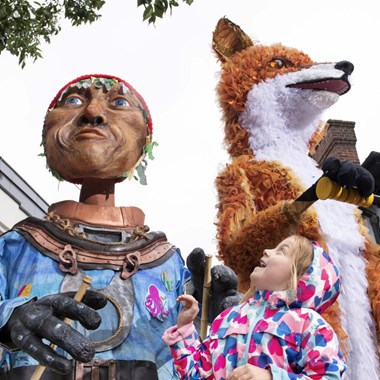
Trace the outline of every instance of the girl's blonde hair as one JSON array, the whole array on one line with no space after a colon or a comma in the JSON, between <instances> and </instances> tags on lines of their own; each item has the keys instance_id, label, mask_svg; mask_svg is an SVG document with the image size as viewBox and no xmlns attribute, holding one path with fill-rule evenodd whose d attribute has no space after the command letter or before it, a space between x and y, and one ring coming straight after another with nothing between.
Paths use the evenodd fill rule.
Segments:
<instances>
[{"instance_id":1,"label":"girl's blonde hair","mask_svg":"<svg viewBox=\"0 0 380 380\"><path fill-rule=\"evenodd\" d=\"M291 267L291 275L289 283L287 287L288 292L287 297L287 303L291 303L294 299L297 293L297 285L298 281L310 266L313 260L314 256L314 251L312 242L308 239L300 235L290 235L293 239L291 250L292 250ZM255 289L250 288L246 293L240 302L241 303L246 301L254 295Z\"/></svg>"},{"instance_id":2,"label":"girl's blonde hair","mask_svg":"<svg viewBox=\"0 0 380 380\"><path fill-rule=\"evenodd\" d=\"M290 302L296 294L297 290L297 284L299 280L306 271L310 266L313 260L314 255L313 251L313 246L312 242L308 239L300 235L290 235L293 239L291 250L292 250L291 265L291 275L288 288L288 298Z\"/></svg>"}]
</instances>

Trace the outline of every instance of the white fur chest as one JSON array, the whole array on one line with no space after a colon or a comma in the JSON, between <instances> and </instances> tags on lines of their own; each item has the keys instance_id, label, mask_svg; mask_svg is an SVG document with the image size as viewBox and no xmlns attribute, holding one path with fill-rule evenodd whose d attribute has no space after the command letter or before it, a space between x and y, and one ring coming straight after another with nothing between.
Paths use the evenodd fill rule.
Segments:
<instances>
[{"instance_id":1,"label":"white fur chest","mask_svg":"<svg viewBox=\"0 0 380 380\"><path fill-rule=\"evenodd\" d=\"M324 109L337 99L326 91L316 92L286 88L287 79L285 75L254 86L248 95L246 111L240 117L240 124L250 132L250 146L257 160L276 161L280 166L291 168L306 188L316 182L322 174L315 161L308 156L308 142L316 129ZM340 269L342 276L342 294L339 299L342 311L342 324L348 333L351 347L356 347L350 350L349 363L357 363L353 368L348 368L345 378L352 380L362 378L379 378L378 369L374 365L377 361L376 346L373 339L374 325L367 293L368 284L365 269L366 262L363 257L364 239L360 233L354 212L355 206L335 201L328 200L315 202L320 228L327 242L330 254Z\"/></svg>"}]
</instances>

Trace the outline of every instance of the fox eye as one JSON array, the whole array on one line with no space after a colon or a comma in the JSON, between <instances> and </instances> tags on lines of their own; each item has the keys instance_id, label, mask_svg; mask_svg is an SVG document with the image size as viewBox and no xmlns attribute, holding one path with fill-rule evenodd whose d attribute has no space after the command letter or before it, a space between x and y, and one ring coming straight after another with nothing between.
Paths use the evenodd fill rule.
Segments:
<instances>
[{"instance_id":1,"label":"fox eye","mask_svg":"<svg viewBox=\"0 0 380 380\"><path fill-rule=\"evenodd\" d=\"M280 58L273 58L269 63L269 67L276 69L280 69L287 66L286 61Z\"/></svg>"}]
</instances>

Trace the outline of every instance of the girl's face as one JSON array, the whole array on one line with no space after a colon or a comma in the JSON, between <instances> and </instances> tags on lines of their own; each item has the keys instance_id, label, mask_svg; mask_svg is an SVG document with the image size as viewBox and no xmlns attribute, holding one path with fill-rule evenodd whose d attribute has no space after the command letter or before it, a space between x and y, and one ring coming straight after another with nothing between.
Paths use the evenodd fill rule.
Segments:
<instances>
[{"instance_id":1,"label":"girl's face","mask_svg":"<svg viewBox=\"0 0 380 380\"><path fill-rule=\"evenodd\" d=\"M291 236L280 242L276 248L272 249L264 249L263 256L260 261L260 266L254 268L254 269L250 276L251 286L252 289L273 291L284 290L289 288L292 271L291 272L292 262L292 249L295 237Z\"/></svg>"}]
</instances>

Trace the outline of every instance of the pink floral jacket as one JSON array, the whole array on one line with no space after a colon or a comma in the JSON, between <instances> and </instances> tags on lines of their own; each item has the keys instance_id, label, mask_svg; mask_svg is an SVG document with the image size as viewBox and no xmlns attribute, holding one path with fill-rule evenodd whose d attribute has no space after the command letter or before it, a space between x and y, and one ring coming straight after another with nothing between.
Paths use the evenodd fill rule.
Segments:
<instances>
[{"instance_id":1,"label":"pink floral jacket","mask_svg":"<svg viewBox=\"0 0 380 380\"><path fill-rule=\"evenodd\" d=\"M192 324L179 328L174 326L165 331L163 339L170 346L177 371L182 379L225 379L234 368L247 363L263 368L270 369L274 380L303 379L316 379L332 380L339 379L346 368L335 333L330 326L319 314L327 309L338 298L340 287L339 272L325 251L315 242L314 247L314 258L312 264L300 279L297 285L297 294L291 302L287 301L287 291L257 291L254 296L245 303L233 307L224 311L216 318L211 326L210 334L202 343L198 338L198 334Z\"/></svg>"}]
</instances>

